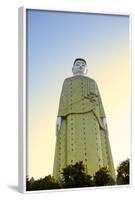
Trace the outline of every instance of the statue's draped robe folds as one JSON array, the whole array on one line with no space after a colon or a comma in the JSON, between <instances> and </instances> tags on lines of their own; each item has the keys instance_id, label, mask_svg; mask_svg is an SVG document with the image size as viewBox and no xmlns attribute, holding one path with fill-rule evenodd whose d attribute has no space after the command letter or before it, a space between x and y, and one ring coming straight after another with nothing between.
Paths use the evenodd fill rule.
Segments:
<instances>
[{"instance_id":1,"label":"statue's draped robe folds","mask_svg":"<svg viewBox=\"0 0 135 200\"><path fill-rule=\"evenodd\" d=\"M92 79L88 77L79 75L65 79L63 85L60 100L58 113L58 117L61 117L61 124L60 129L56 129L56 142L54 163L53 174L56 179L58 178L63 168L70 164L73 164L78 161L82 161L86 166L87 173L92 175L102 167L107 166L110 171L112 176L115 177L113 162L108 135L107 126L105 127L102 119L105 118L105 114L100 95L96 82Z\"/></svg>"}]
</instances>

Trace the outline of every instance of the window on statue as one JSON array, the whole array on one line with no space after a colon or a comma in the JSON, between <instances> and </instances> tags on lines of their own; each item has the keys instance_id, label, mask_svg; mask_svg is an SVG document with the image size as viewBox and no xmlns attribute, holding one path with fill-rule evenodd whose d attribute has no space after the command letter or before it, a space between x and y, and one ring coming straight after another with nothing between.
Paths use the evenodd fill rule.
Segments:
<instances>
[{"instance_id":1,"label":"window on statue","mask_svg":"<svg viewBox=\"0 0 135 200\"><path fill-rule=\"evenodd\" d=\"M71 163L73 163L73 160L71 160Z\"/></svg>"}]
</instances>

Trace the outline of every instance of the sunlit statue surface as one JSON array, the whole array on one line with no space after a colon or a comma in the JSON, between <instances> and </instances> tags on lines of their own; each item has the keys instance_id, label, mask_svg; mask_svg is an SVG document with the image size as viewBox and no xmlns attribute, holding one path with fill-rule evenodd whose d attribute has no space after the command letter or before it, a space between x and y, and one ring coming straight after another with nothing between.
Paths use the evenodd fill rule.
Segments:
<instances>
[{"instance_id":1,"label":"sunlit statue surface","mask_svg":"<svg viewBox=\"0 0 135 200\"><path fill-rule=\"evenodd\" d=\"M81 58L77 58L74 62L72 70L73 76L66 79L64 81L60 98L59 107L56 126L56 139L55 154L53 170L53 175L57 180L61 173L63 168L71 164L74 164L78 161L83 161L86 167L88 174L92 175L102 167L108 167L112 176L115 178L115 174L112 156L110 146L108 135L108 131L105 114L101 98L96 82L92 79L86 76L88 70L86 61Z\"/></svg>"}]
</instances>

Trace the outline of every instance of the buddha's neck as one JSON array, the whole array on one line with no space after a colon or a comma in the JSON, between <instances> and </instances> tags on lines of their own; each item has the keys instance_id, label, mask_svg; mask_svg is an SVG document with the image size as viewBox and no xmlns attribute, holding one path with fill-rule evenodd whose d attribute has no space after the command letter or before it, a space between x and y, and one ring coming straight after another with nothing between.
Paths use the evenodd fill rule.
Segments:
<instances>
[{"instance_id":1,"label":"buddha's neck","mask_svg":"<svg viewBox=\"0 0 135 200\"><path fill-rule=\"evenodd\" d=\"M82 73L77 73L73 75L76 76L80 76L78 75L84 76L84 74Z\"/></svg>"}]
</instances>

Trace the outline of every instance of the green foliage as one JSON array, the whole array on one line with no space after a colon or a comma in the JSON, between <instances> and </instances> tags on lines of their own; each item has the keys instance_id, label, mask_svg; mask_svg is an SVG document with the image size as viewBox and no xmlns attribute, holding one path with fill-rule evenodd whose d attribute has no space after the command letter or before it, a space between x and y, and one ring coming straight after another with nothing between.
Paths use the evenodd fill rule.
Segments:
<instances>
[{"instance_id":1,"label":"green foliage","mask_svg":"<svg viewBox=\"0 0 135 200\"><path fill-rule=\"evenodd\" d=\"M129 184L129 159L128 159L124 161L120 163L120 164L117 169L117 184L120 185Z\"/></svg>"},{"instance_id":2,"label":"green foliage","mask_svg":"<svg viewBox=\"0 0 135 200\"><path fill-rule=\"evenodd\" d=\"M43 178L41 178L37 180L34 180L32 177L29 181L27 177L26 181L26 185L27 191L43 190L50 189L59 189L60 187L60 186L51 175L49 175Z\"/></svg>"},{"instance_id":3,"label":"green foliage","mask_svg":"<svg viewBox=\"0 0 135 200\"><path fill-rule=\"evenodd\" d=\"M83 163L82 161L78 162L77 162L73 165L68 165L67 167L63 168L63 170L59 177L58 177L57 181L50 175L46 176L46 177L36 180L35 181L33 177L29 180L27 176L26 179L26 187L27 191L31 191L42 190L51 189L70 188L86 187L99 186L104 186L115 185L115 182L111 175L111 174L108 168L106 167L101 168L96 172L94 176L90 176L87 172L86 167ZM129 184L129 159L125 160L126 161L121 162L117 169L117 183L118 185Z\"/></svg>"},{"instance_id":4,"label":"green foliage","mask_svg":"<svg viewBox=\"0 0 135 200\"><path fill-rule=\"evenodd\" d=\"M91 179L92 177L86 173L86 169L85 166L82 161L75 163L74 165L70 165L63 169L62 176L63 174L63 188L68 188L85 187L94 186L92 179Z\"/></svg>"},{"instance_id":5,"label":"green foliage","mask_svg":"<svg viewBox=\"0 0 135 200\"><path fill-rule=\"evenodd\" d=\"M110 173L107 167L102 167L104 168L99 168L101 169L97 171L94 176L94 180L95 186L105 186L114 185L115 183L115 182L110 174Z\"/></svg>"}]
</instances>

